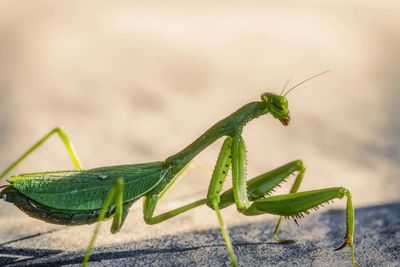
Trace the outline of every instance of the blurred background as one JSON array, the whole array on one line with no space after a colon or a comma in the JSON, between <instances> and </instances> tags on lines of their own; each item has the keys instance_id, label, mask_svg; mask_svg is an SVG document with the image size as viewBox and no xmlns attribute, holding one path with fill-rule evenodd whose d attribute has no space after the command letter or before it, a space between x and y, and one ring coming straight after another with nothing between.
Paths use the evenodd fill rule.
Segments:
<instances>
[{"instance_id":1,"label":"blurred background","mask_svg":"<svg viewBox=\"0 0 400 267\"><path fill-rule=\"evenodd\" d=\"M90 168L101 166L162 160L185 147L213 124L248 102L258 100L261 93L268 91L279 93L290 77L292 85L327 69L333 71L303 85L288 95L293 122L286 128L268 115L254 121L244 129L244 137L247 142L249 178L293 160L302 159L308 167L301 190L338 186L344 186L351 190L356 207L397 201L400 196L399 168L400 158L400 52L400 3L393 1L217 1L186 2L182 1L148 1L141 3L130 1L1 1L0 8L0 169L4 169L33 143L56 126L63 126L72 140L85 167ZM167 210L205 196L211 174L222 140L203 151L195 161L205 169L190 168L185 177L169 193L159 210ZM55 137L16 169L14 173L74 168L60 141ZM204 227L218 227L214 214L204 207L150 229L151 234L198 229ZM5 237L24 223L37 224L43 230L53 227L23 215L13 206L3 202L0 207L7 216L0 219L13 226L4 228L0 237ZM99 242L117 242L119 238L140 239L148 234L141 219L140 205L136 205L129 217L124 231L132 233L129 237L120 235ZM261 215L250 219L238 214L233 206L224 213L229 225L263 219ZM63 240L62 247L84 247L87 242ZM91 234L72 227L70 231ZM344 208L344 201L338 201L336 206ZM280 193L289 190L288 183Z\"/></svg>"}]
</instances>

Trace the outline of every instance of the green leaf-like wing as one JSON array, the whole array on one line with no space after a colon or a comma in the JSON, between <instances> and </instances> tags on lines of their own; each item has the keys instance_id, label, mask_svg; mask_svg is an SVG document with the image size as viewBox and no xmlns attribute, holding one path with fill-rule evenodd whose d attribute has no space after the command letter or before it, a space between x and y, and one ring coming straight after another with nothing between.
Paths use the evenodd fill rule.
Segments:
<instances>
[{"instance_id":1,"label":"green leaf-like wing","mask_svg":"<svg viewBox=\"0 0 400 267\"><path fill-rule=\"evenodd\" d=\"M169 174L169 169L163 166L162 162L155 162L140 164L114 166L83 170L74 170L25 174L11 177L9 181L16 189L28 197L46 206L58 209L67 210L93 210L100 209L107 194L112 187L115 179L120 178L124 179L124 202L139 198L152 189Z\"/></svg>"}]
</instances>

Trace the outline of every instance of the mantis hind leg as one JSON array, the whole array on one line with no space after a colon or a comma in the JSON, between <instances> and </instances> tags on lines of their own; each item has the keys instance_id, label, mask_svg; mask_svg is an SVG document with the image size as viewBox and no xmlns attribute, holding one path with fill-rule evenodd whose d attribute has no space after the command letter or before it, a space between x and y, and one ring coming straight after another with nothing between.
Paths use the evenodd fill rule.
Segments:
<instances>
[{"instance_id":1,"label":"mantis hind leg","mask_svg":"<svg viewBox=\"0 0 400 267\"><path fill-rule=\"evenodd\" d=\"M124 208L123 198L123 194L124 184L123 179L119 178L115 180L113 187L110 190L104 201L103 206L100 213L98 218L98 222L96 226L89 244L85 253L85 255L81 265L86 266L93 249L94 244L99 232L101 222L107 219L106 217L107 213L112 205L115 204L115 212L113 216L113 220L111 228L111 233L115 234L120 230L126 217L127 213L127 209Z\"/></svg>"},{"instance_id":2,"label":"mantis hind leg","mask_svg":"<svg viewBox=\"0 0 400 267\"><path fill-rule=\"evenodd\" d=\"M52 130L33 145L22 155L16 160L0 174L0 180L3 178L22 161L39 147L53 135L56 134L58 135L66 148L74 165L75 169L81 169L81 164L77 155L71 142L67 135L62 128L57 127Z\"/></svg>"}]
</instances>

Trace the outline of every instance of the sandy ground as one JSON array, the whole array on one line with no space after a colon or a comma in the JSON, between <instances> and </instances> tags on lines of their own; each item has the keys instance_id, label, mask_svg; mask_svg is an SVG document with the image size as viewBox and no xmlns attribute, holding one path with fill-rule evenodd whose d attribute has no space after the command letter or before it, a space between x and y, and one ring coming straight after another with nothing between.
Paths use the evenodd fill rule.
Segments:
<instances>
[{"instance_id":1,"label":"sandy ground","mask_svg":"<svg viewBox=\"0 0 400 267\"><path fill-rule=\"evenodd\" d=\"M55 126L63 126L70 135L85 167L90 168L100 166L161 160L183 148L214 123L247 102L258 100L261 93L267 91L279 93L288 78L292 77L291 85L326 69L332 69L330 73L306 84L289 95L292 124L286 128L270 117L263 117L248 125L244 132L248 150L248 177L252 176L299 158L307 164L307 172L301 190L338 186L344 186L351 190L356 207L399 201L400 123L398 119L400 94L399 55L400 36L398 15L400 4L390 1L325 1L323 5L318 1L276 3L272 1L202 1L197 4L174 1L167 4L159 2L135 3L126 0L111 4L105 1L37 1L30 3L14 1L0 1L0 169L5 168L31 144ZM119 244L178 235L217 227L215 214L203 207L159 225L148 227L142 222L140 205L135 205L121 234L113 236L107 233L106 227L97 245L106 248ZM196 162L206 170L190 169L184 179L173 188L158 210L165 211L204 196L220 145L219 141L200 154ZM7 203L2 203L0 243L58 228L30 218ZM59 140L54 138L16 169L14 173L73 168ZM92 226L69 228L55 237L58 251L79 251L85 247L92 231ZM271 218L267 216L248 218L237 214L233 207L222 214L230 226L248 224ZM23 246L38 248L34 238ZM338 201L335 207L342 208L346 203ZM289 190L287 185L280 193Z\"/></svg>"},{"instance_id":2,"label":"sandy ground","mask_svg":"<svg viewBox=\"0 0 400 267\"><path fill-rule=\"evenodd\" d=\"M241 224L230 228L230 233L233 239L233 245L241 266L351 266L349 247L339 251L333 250L340 246L345 232L345 214L343 210L331 210L305 219L300 224L300 228L293 223L282 228L281 237L293 239L294 243L283 245L279 245L271 240L275 220L267 220L262 222ZM89 264L99 266L230 266L229 260L223 240L218 229L214 229L186 232L178 234L158 236L137 241L130 241L126 239L111 246L100 246L94 251ZM400 261L399 255L400 241L400 202L356 209L356 235L354 240L356 247L356 259L361 266L398 266ZM19 239L14 236L11 241L1 244L0 253L5 256L0 257L0 264L10 266L77 266L82 260L83 251L77 250L60 250L65 239L65 235L71 234L68 228L59 228L46 232Z\"/></svg>"}]
</instances>

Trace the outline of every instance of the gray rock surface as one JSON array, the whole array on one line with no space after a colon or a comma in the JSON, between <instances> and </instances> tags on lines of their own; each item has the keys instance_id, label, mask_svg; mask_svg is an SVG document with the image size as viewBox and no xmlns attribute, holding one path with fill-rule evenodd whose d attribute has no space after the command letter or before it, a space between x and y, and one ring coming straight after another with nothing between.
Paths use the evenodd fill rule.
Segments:
<instances>
[{"instance_id":1,"label":"gray rock surface","mask_svg":"<svg viewBox=\"0 0 400 267\"><path fill-rule=\"evenodd\" d=\"M273 242L271 237L275 221L270 220L263 222L239 225L229 228L233 241L235 250L242 266L350 266L350 256L348 247L338 252L332 250L340 245L345 232L345 215L343 210L333 209L326 212L313 215L300 221L300 229L293 222L282 227L281 236L293 238L295 243L284 245L280 245ZM96 247L89 263L94 266L229 266L229 259L218 228L202 231L197 231L176 235L170 235L134 242L124 243L112 246ZM356 256L361 266L400 266L400 202L385 205L364 207L356 209L356 227L355 234ZM22 249L18 247L32 239L39 243L46 244L48 234L44 232L26 238L10 241L0 246L0 266L43 266L76 265L80 263L82 259L83 251L72 251L37 249ZM62 228L54 231L61 231L66 228Z\"/></svg>"}]
</instances>

